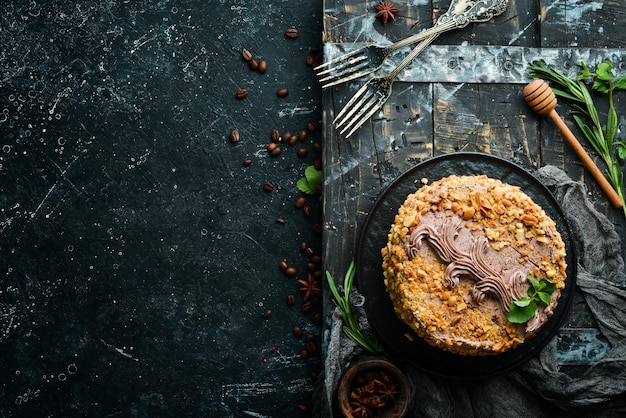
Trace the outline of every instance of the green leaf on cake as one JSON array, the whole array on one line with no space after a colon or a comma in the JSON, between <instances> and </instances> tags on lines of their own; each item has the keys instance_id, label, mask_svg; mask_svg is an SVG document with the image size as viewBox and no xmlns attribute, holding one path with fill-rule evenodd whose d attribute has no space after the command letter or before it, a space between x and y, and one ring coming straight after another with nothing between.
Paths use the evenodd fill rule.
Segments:
<instances>
[{"instance_id":1,"label":"green leaf on cake","mask_svg":"<svg viewBox=\"0 0 626 418\"><path fill-rule=\"evenodd\" d=\"M510 323L524 323L533 318L538 307L539 302L540 303L547 306L551 303L551 296L556 288L556 284L544 279L538 280L532 276L528 276L527 279L530 285L528 289L528 297L523 297L517 300L512 301L509 308L508 319Z\"/></svg>"}]
</instances>

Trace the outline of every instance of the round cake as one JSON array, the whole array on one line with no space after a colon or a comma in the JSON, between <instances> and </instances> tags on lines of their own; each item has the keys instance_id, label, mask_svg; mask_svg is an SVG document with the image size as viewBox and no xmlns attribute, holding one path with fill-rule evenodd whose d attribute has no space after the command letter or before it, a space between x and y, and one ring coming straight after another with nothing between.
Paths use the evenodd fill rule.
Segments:
<instances>
[{"instance_id":1,"label":"round cake","mask_svg":"<svg viewBox=\"0 0 626 418\"><path fill-rule=\"evenodd\" d=\"M456 176L452 175L429 184L425 178L423 186L408 197L399 209L388 236L388 243L382 250L385 285L398 317L429 344L454 353L465 355L495 355L514 348L538 332L556 307L566 279L565 246L553 220L527 195L519 188L485 176ZM528 316L520 321L520 311Z\"/></svg>"}]
</instances>

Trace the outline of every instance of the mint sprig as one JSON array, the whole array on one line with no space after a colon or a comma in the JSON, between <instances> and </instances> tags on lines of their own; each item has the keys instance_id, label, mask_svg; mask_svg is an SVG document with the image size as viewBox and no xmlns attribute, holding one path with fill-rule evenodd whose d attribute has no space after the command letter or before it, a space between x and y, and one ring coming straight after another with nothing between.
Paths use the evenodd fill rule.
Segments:
<instances>
[{"instance_id":1,"label":"mint sprig","mask_svg":"<svg viewBox=\"0 0 626 418\"><path fill-rule=\"evenodd\" d=\"M514 323L524 323L530 320L535 314L539 303L543 304L547 306L551 303L551 296L556 288L556 284L544 279L538 280L531 276L527 276L527 279L530 284L528 291L528 297L524 297L513 301L510 306L508 317L509 322Z\"/></svg>"},{"instance_id":2,"label":"mint sprig","mask_svg":"<svg viewBox=\"0 0 626 418\"><path fill-rule=\"evenodd\" d=\"M298 189L302 192L306 194L317 194L321 192L322 180L322 171L315 168L315 166L311 165L305 168L304 176L299 179L296 184Z\"/></svg>"}]
</instances>

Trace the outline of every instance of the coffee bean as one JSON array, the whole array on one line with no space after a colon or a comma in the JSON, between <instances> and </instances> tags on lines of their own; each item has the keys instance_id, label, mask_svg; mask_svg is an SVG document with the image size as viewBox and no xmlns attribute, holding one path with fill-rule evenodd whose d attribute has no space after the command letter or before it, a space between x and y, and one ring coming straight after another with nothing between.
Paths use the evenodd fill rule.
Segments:
<instances>
[{"instance_id":1,"label":"coffee bean","mask_svg":"<svg viewBox=\"0 0 626 418\"><path fill-rule=\"evenodd\" d=\"M303 304L301 307L301 311L304 313L311 311L313 307L313 303L310 301L308 301L304 303Z\"/></svg>"},{"instance_id":2,"label":"coffee bean","mask_svg":"<svg viewBox=\"0 0 626 418\"><path fill-rule=\"evenodd\" d=\"M298 141L298 137L295 135L293 135L289 138L288 143L290 146L294 146Z\"/></svg>"},{"instance_id":3,"label":"coffee bean","mask_svg":"<svg viewBox=\"0 0 626 418\"><path fill-rule=\"evenodd\" d=\"M302 158L307 156L308 152L308 150L306 148L302 147L297 150L297 156Z\"/></svg>"},{"instance_id":4,"label":"coffee bean","mask_svg":"<svg viewBox=\"0 0 626 418\"><path fill-rule=\"evenodd\" d=\"M319 127L319 124L316 122L308 122L306 126L307 130L312 133L317 131Z\"/></svg>"},{"instance_id":5,"label":"coffee bean","mask_svg":"<svg viewBox=\"0 0 626 418\"><path fill-rule=\"evenodd\" d=\"M305 204L303 208L303 213L304 211L305 216L310 217L312 216L313 212L311 205Z\"/></svg>"},{"instance_id":6,"label":"coffee bean","mask_svg":"<svg viewBox=\"0 0 626 418\"><path fill-rule=\"evenodd\" d=\"M267 72L268 66L267 61L263 60L261 60L258 64L258 72L262 74L263 74Z\"/></svg>"},{"instance_id":7,"label":"coffee bean","mask_svg":"<svg viewBox=\"0 0 626 418\"><path fill-rule=\"evenodd\" d=\"M267 309L263 314L263 318L269 318L271 316L272 312L270 309Z\"/></svg>"},{"instance_id":8,"label":"coffee bean","mask_svg":"<svg viewBox=\"0 0 626 418\"><path fill-rule=\"evenodd\" d=\"M245 99L247 96L248 98L248 90L242 88L237 91L236 96L237 99Z\"/></svg>"},{"instance_id":9,"label":"coffee bean","mask_svg":"<svg viewBox=\"0 0 626 418\"><path fill-rule=\"evenodd\" d=\"M263 183L263 190L267 192L272 192L274 189L274 185L271 183L267 181Z\"/></svg>"},{"instance_id":10,"label":"coffee bean","mask_svg":"<svg viewBox=\"0 0 626 418\"><path fill-rule=\"evenodd\" d=\"M306 202L306 198L304 196L301 196L295 201L294 205L297 209L301 209L305 206Z\"/></svg>"},{"instance_id":11,"label":"coffee bean","mask_svg":"<svg viewBox=\"0 0 626 418\"><path fill-rule=\"evenodd\" d=\"M317 265L321 265L322 261L322 257L319 255L315 255L311 257L310 261Z\"/></svg>"},{"instance_id":12,"label":"coffee bean","mask_svg":"<svg viewBox=\"0 0 626 418\"><path fill-rule=\"evenodd\" d=\"M310 66L314 64L315 60L315 58L313 56L309 55L306 58L306 64Z\"/></svg>"},{"instance_id":13,"label":"coffee bean","mask_svg":"<svg viewBox=\"0 0 626 418\"><path fill-rule=\"evenodd\" d=\"M316 340L316 336L315 335L311 333L307 333L305 336L305 341L307 342L311 342Z\"/></svg>"},{"instance_id":14,"label":"coffee bean","mask_svg":"<svg viewBox=\"0 0 626 418\"><path fill-rule=\"evenodd\" d=\"M322 314L318 312L314 314L312 318L313 322L317 322L315 323L321 322L322 318Z\"/></svg>"},{"instance_id":15,"label":"coffee bean","mask_svg":"<svg viewBox=\"0 0 626 418\"><path fill-rule=\"evenodd\" d=\"M251 159L247 159L243 161L243 165L246 166L250 166L252 164L252 160Z\"/></svg>"},{"instance_id":16,"label":"coffee bean","mask_svg":"<svg viewBox=\"0 0 626 418\"><path fill-rule=\"evenodd\" d=\"M281 139L281 141L284 142L288 142L292 135L291 132L287 131L286 131L282 134Z\"/></svg>"},{"instance_id":17,"label":"coffee bean","mask_svg":"<svg viewBox=\"0 0 626 418\"><path fill-rule=\"evenodd\" d=\"M281 88L277 90L276 95L280 98L284 98L288 96L288 92L289 93L287 88Z\"/></svg>"},{"instance_id":18,"label":"coffee bean","mask_svg":"<svg viewBox=\"0 0 626 418\"><path fill-rule=\"evenodd\" d=\"M252 59L252 55L250 51L246 49L243 49L242 54L243 59L246 61L250 61Z\"/></svg>"},{"instance_id":19,"label":"coffee bean","mask_svg":"<svg viewBox=\"0 0 626 418\"><path fill-rule=\"evenodd\" d=\"M294 267L290 266L285 269L285 275L289 276L293 276L297 275L297 269Z\"/></svg>"},{"instance_id":20,"label":"coffee bean","mask_svg":"<svg viewBox=\"0 0 626 418\"><path fill-rule=\"evenodd\" d=\"M315 271L317 269L317 265L311 261L309 261L306 263L306 267L307 271L311 272L311 273Z\"/></svg>"},{"instance_id":21,"label":"coffee bean","mask_svg":"<svg viewBox=\"0 0 626 418\"><path fill-rule=\"evenodd\" d=\"M240 135L238 131L238 130L234 129L236 130L232 130L230 134L230 139L232 143L238 143L240 140Z\"/></svg>"},{"instance_id":22,"label":"coffee bean","mask_svg":"<svg viewBox=\"0 0 626 418\"><path fill-rule=\"evenodd\" d=\"M303 332L302 328L298 326L294 326L292 329L292 331L293 335L297 338L299 338L303 336Z\"/></svg>"},{"instance_id":23,"label":"coffee bean","mask_svg":"<svg viewBox=\"0 0 626 418\"><path fill-rule=\"evenodd\" d=\"M285 35L289 38L294 39L298 37L299 36L299 32L297 28L291 27L292 28L288 28L285 32Z\"/></svg>"},{"instance_id":24,"label":"coffee bean","mask_svg":"<svg viewBox=\"0 0 626 418\"><path fill-rule=\"evenodd\" d=\"M248 61L249 68L254 71L258 70L259 66L259 64L256 60L252 59Z\"/></svg>"},{"instance_id":25,"label":"coffee bean","mask_svg":"<svg viewBox=\"0 0 626 418\"><path fill-rule=\"evenodd\" d=\"M318 153L322 151L322 147L321 143L317 142L314 142L312 145L313 150Z\"/></svg>"},{"instance_id":26,"label":"coffee bean","mask_svg":"<svg viewBox=\"0 0 626 418\"><path fill-rule=\"evenodd\" d=\"M302 142L305 141L308 137L308 132L305 130L303 130L298 133L298 140Z\"/></svg>"},{"instance_id":27,"label":"coffee bean","mask_svg":"<svg viewBox=\"0 0 626 418\"><path fill-rule=\"evenodd\" d=\"M279 217L275 219L276 223L282 224L286 224L286 220L283 218Z\"/></svg>"},{"instance_id":28,"label":"coffee bean","mask_svg":"<svg viewBox=\"0 0 626 418\"><path fill-rule=\"evenodd\" d=\"M280 139L281 138L278 129L273 129L271 132L270 137L272 142L278 142Z\"/></svg>"},{"instance_id":29,"label":"coffee bean","mask_svg":"<svg viewBox=\"0 0 626 418\"><path fill-rule=\"evenodd\" d=\"M300 249L303 251L307 251L308 247L309 248L307 243L304 241L302 241L300 245Z\"/></svg>"},{"instance_id":30,"label":"coffee bean","mask_svg":"<svg viewBox=\"0 0 626 418\"><path fill-rule=\"evenodd\" d=\"M300 353L300 357L303 359L307 359L309 357L309 353L306 349L302 349Z\"/></svg>"},{"instance_id":31,"label":"coffee bean","mask_svg":"<svg viewBox=\"0 0 626 418\"><path fill-rule=\"evenodd\" d=\"M301 412L306 412L308 409L307 405L303 404L299 404L298 407Z\"/></svg>"},{"instance_id":32,"label":"coffee bean","mask_svg":"<svg viewBox=\"0 0 626 418\"><path fill-rule=\"evenodd\" d=\"M311 354L315 354L317 351L317 346L314 341L313 343L312 341L306 344L306 347L307 351Z\"/></svg>"},{"instance_id":33,"label":"coffee bean","mask_svg":"<svg viewBox=\"0 0 626 418\"><path fill-rule=\"evenodd\" d=\"M312 275L314 279L318 281L322 280L323 276L322 270L315 270Z\"/></svg>"},{"instance_id":34,"label":"coffee bean","mask_svg":"<svg viewBox=\"0 0 626 418\"><path fill-rule=\"evenodd\" d=\"M277 146L269 153L270 157L275 157L273 158L280 156L282 152L282 150L281 148Z\"/></svg>"},{"instance_id":35,"label":"coffee bean","mask_svg":"<svg viewBox=\"0 0 626 418\"><path fill-rule=\"evenodd\" d=\"M288 295L286 301L288 305L294 305L296 300L294 295Z\"/></svg>"},{"instance_id":36,"label":"coffee bean","mask_svg":"<svg viewBox=\"0 0 626 418\"><path fill-rule=\"evenodd\" d=\"M322 170L322 161L318 158L313 161L313 166L318 170Z\"/></svg>"},{"instance_id":37,"label":"coffee bean","mask_svg":"<svg viewBox=\"0 0 626 418\"><path fill-rule=\"evenodd\" d=\"M279 266L283 271L287 269L289 267L287 262L286 259L284 259L280 261Z\"/></svg>"}]
</instances>

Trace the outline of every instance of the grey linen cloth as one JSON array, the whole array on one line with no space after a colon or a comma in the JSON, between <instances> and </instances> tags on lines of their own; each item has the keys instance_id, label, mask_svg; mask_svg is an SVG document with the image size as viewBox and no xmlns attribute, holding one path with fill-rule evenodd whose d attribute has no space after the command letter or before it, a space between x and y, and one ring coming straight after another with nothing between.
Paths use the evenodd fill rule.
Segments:
<instances>
[{"instance_id":1,"label":"grey linen cloth","mask_svg":"<svg viewBox=\"0 0 626 418\"><path fill-rule=\"evenodd\" d=\"M578 265L577 286L594 316L602 333L610 343L612 349L597 363L580 376L573 377L558 370L556 358L557 337L553 338L540 353L518 369L501 376L473 381L457 381L430 375L409 366L405 371L413 390L413 399L408 416L425 417L525 417L626 416L626 402L615 402L615 397L626 401L626 385L626 295L624 261L621 255L621 240L610 221L602 214L596 211L588 200L585 185L572 180L561 170L551 165L538 170L535 174L541 182L550 188L568 218L577 247ZM332 403L341 376L355 358L363 354L362 350L343 333L340 314L336 310L333 314L326 352L324 373L319 377L315 392L314 416L332 417L333 413ZM353 289L353 305L364 329L369 328L363 306L363 297Z\"/></svg>"}]
</instances>

